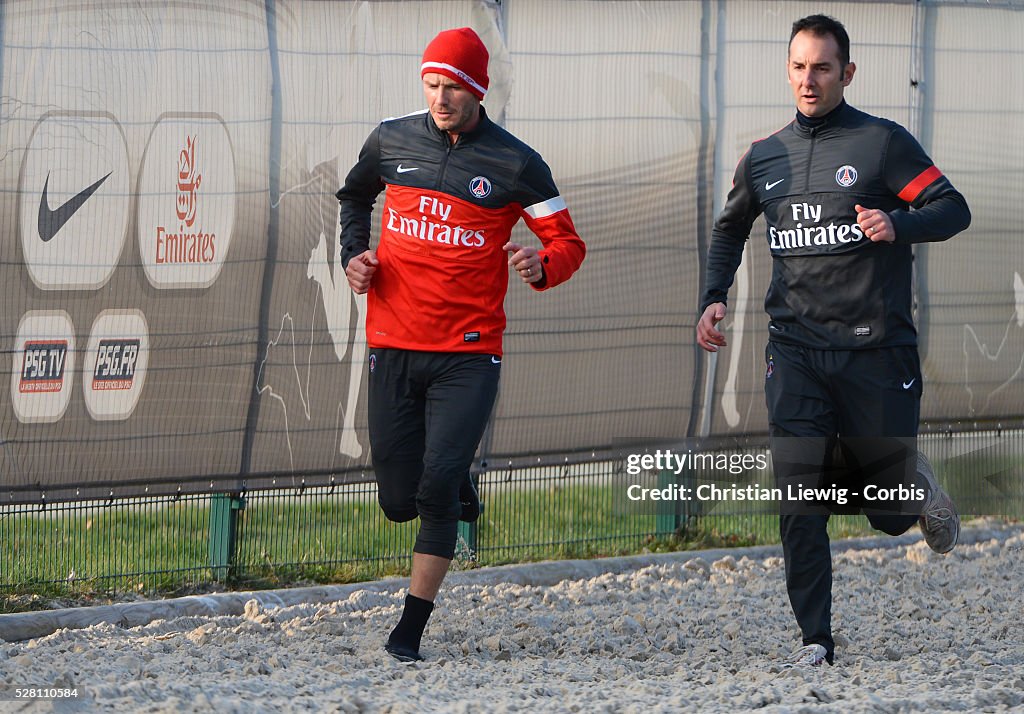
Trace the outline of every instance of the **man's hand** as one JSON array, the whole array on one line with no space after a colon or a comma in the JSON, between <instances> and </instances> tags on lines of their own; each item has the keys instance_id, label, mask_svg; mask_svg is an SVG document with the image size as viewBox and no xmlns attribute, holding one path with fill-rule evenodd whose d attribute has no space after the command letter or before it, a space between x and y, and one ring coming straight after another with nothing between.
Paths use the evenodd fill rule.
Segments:
<instances>
[{"instance_id":1,"label":"man's hand","mask_svg":"<svg viewBox=\"0 0 1024 714\"><path fill-rule=\"evenodd\" d=\"M727 312L725 304L719 302L708 305L697 324L697 339L700 346L708 352L717 352L719 347L727 346L727 342L723 334L715 326L724 319Z\"/></svg>"},{"instance_id":2,"label":"man's hand","mask_svg":"<svg viewBox=\"0 0 1024 714\"><path fill-rule=\"evenodd\" d=\"M544 276L542 261L536 248L530 247L524 247L512 241L503 246L503 250L511 254L508 261L509 266L515 269L523 281L528 284L536 283L542 280Z\"/></svg>"},{"instance_id":3,"label":"man's hand","mask_svg":"<svg viewBox=\"0 0 1024 714\"><path fill-rule=\"evenodd\" d=\"M356 294L364 294L368 292L374 274L379 264L375 251L368 250L350 259L345 272L349 284Z\"/></svg>"},{"instance_id":4,"label":"man's hand","mask_svg":"<svg viewBox=\"0 0 1024 714\"><path fill-rule=\"evenodd\" d=\"M874 242L892 242L896 239L891 220L887 213L878 209L868 209L858 204L854 206L857 213L857 222L870 240Z\"/></svg>"}]
</instances>

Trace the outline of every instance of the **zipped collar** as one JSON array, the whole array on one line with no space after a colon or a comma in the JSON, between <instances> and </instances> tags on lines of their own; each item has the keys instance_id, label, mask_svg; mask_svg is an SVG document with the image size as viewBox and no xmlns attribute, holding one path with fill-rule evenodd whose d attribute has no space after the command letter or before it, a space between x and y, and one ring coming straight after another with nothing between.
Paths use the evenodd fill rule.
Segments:
<instances>
[{"instance_id":1,"label":"zipped collar","mask_svg":"<svg viewBox=\"0 0 1024 714\"><path fill-rule=\"evenodd\" d=\"M830 128L837 127L843 125L845 117L851 112L851 108L843 98L840 104L819 120L812 120L814 125L807 125L801 122L799 113L792 123L795 132L799 135L806 138L811 138Z\"/></svg>"},{"instance_id":2,"label":"zipped collar","mask_svg":"<svg viewBox=\"0 0 1024 714\"><path fill-rule=\"evenodd\" d=\"M479 108L480 114L479 120L477 124L471 131L465 132L461 132L459 140L452 146L447 132L437 127L429 110L426 113L426 124L429 132L441 140L448 146L455 148L461 146L464 142L471 143L478 137L483 134L491 123L482 104Z\"/></svg>"}]
</instances>

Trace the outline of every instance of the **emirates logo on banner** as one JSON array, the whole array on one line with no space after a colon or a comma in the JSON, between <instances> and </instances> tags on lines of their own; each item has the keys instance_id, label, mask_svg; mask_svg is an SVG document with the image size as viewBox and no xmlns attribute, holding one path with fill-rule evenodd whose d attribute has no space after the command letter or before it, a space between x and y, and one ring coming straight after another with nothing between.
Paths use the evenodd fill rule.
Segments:
<instances>
[{"instance_id":1,"label":"emirates logo on banner","mask_svg":"<svg viewBox=\"0 0 1024 714\"><path fill-rule=\"evenodd\" d=\"M237 192L235 164L232 144L225 125L219 117L168 114L161 117L152 130L143 157L138 190L138 238L143 267L151 284L158 289L204 288L213 284L224 264L232 240Z\"/></svg>"},{"instance_id":2,"label":"emirates logo on banner","mask_svg":"<svg viewBox=\"0 0 1024 714\"><path fill-rule=\"evenodd\" d=\"M197 194L202 181L202 175L198 173L196 161L196 136L187 136L185 146L179 151L177 166L177 182L176 214L180 222L177 232L161 225L156 228L156 264L185 264L212 263L216 253L216 235L198 230L191 230L196 220L198 198Z\"/></svg>"},{"instance_id":3,"label":"emirates logo on banner","mask_svg":"<svg viewBox=\"0 0 1024 714\"><path fill-rule=\"evenodd\" d=\"M202 175L197 173L195 158L195 147L196 137L187 137L185 146L179 154L178 165L178 179L177 216L186 226L190 227L195 223L196 213L197 192L201 186Z\"/></svg>"}]
</instances>

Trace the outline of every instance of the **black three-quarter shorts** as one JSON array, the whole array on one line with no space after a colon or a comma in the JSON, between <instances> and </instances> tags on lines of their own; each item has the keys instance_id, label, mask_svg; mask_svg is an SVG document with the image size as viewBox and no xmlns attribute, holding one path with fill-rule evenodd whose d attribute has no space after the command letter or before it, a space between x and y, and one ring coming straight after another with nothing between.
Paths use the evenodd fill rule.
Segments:
<instances>
[{"instance_id":1,"label":"black three-quarter shorts","mask_svg":"<svg viewBox=\"0 0 1024 714\"><path fill-rule=\"evenodd\" d=\"M495 401L501 368L501 358L487 354L422 352L405 350L372 348L369 355L368 402L369 433L380 506L390 520L401 522L420 517L421 525L413 551L448 558L453 557L461 508L458 495L460 484L467 477Z\"/></svg>"}]
</instances>

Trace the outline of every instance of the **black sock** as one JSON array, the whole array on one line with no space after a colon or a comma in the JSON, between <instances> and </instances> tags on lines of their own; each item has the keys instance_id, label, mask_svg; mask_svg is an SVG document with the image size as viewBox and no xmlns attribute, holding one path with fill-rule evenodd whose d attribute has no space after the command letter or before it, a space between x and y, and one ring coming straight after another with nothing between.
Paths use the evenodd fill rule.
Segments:
<instances>
[{"instance_id":1,"label":"black sock","mask_svg":"<svg viewBox=\"0 0 1024 714\"><path fill-rule=\"evenodd\" d=\"M415 652L419 651L421 637L434 606L433 602L407 594L403 613L401 619L389 636L388 644Z\"/></svg>"}]
</instances>

